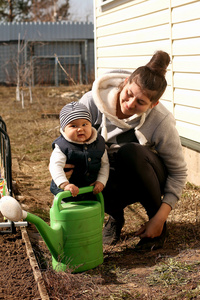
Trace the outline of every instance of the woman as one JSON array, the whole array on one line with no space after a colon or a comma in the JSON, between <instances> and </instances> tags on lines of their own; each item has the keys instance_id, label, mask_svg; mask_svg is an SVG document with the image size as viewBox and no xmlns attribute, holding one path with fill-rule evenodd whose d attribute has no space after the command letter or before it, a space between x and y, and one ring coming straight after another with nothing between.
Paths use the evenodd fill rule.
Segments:
<instances>
[{"instance_id":1,"label":"woman","mask_svg":"<svg viewBox=\"0 0 200 300\"><path fill-rule=\"evenodd\" d=\"M103 192L105 203L105 210L110 216L104 228L103 237L104 244L114 244L119 240L121 231L124 224L124 215L123 211L126 206L138 201L144 206L150 220L140 228L136 234L142 239L135 248L140 249L156 249L163 246L167 234L166 225L167 217L181 195L185 183L187 170L178 133L175 127L175 120L173 116L159 101L167 86L165 75L170 58L166 52L157 51L153 56L148 64L137 69L132 74L122 71L116 71L103 75L94 82L92 91L85 94L79 101L88 107L92 115L93 126L99 130L105 139L110 163L110 173L108 182Z\"/></svg>"}]
</instances>

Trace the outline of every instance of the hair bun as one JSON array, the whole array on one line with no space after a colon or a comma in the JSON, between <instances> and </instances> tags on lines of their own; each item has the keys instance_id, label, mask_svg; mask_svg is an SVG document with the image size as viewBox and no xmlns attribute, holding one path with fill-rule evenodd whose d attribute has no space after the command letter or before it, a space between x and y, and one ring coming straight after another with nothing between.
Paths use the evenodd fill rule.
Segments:
<instances>
[{"instance_id":1,"label":"hair bun","mask_svg":"<svg viewBox=\"0 0 200 300\"><path fill-rule=\"evenodd\" d=\"M170 62L170 58L169 54L163 51L157 51L153 56L149 62L149 63L145 65L154 72L161 76L165 76L167 69L168 66Z\"/></svg>"}]
</instances>

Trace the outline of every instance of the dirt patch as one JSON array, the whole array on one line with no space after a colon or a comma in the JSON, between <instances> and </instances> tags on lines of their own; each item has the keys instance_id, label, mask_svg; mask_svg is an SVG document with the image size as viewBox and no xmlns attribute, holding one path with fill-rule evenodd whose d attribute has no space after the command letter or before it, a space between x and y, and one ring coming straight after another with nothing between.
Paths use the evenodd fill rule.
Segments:
<instances>
[{"instance_id":1,"label":"dirt patch","mask_svg":"<svg viewBox=\"0 0 200 300\"><path fill-rule=\"evenodd\" d=\"M122 234L121 240L115 247L105 247L104 252L104 263L95 269L80 274L62 273L55 273L51 268L51 258L46 246L42 241L34 226L30 226L28 230L34 249L37 258L41 268L48 292L52 299L196 299L200 299L200 188L188 183L185 187L181 199L175 209L170 215L168 222L169 236L163 249L149 252L136 252L134 248L138 240L133 234L147 218L144 209L137 203L126 208L125 213L126 222ZM57 117L61 107L67 103L79 99L91 86L74 86L76 87L48 88L33 88L33 104L29 103L28 92L25 96L25 106L23 110L20 102L15 102L15 88L0 88L0 100L2 105L1 116L6 123L11 142L13 178L16 182L15 195L24 209L37 215L49 223L49 212L53 198L49 190L51 178L48 169L49 159L51 152L51 143L59 134L59 122ZM10 235L0 235L2 240L1 249L5 255L0 258L1 277L2 299L36 299L33 281L31 275L27 275L30 283L24 291L23 297L18 298L21 283L24 288L24 283L21 270L16 263L25 265L27 259L26 254L22 255L23 251L20 245L22 241L19 232L16 236ZM9 276L12 270L15 275ZM13 280L17 276L19 281ZM27 270L23 275L29 274ZM32 294L28 293L29 287ZM6 255L6 251L11 254Z\"/></svg>"},{"instance_id":2,"label":"dirt patch","mask_svg":"<svg viewBox=\"0 0 200 300\"><path fill-rule=\"evenodd\" d=\"M17 230L17 234L0 234L0 253L1 251L0 260L1 275L0 278L0 299L11 299L9 300L18 299L24 299L28 300L35 299L39 298L39 293L37 287L29 261L27 256L25 247L24 243L22 239L20 230Z\"/></svg>"}]
</instances>

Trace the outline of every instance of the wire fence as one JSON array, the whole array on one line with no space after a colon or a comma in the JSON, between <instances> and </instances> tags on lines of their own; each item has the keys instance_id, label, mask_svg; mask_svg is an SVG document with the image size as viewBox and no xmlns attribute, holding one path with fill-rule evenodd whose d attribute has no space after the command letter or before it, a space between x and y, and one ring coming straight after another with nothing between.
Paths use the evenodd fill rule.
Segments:
<instances>
[{"instance_id":1,"label":"wire fence","mask_svg":"<svg viewBox=\"0 0 200 300\"><path fill-rule=\"evenodd\" d=\"M67 85L73 84L69 78L73 78L74 82L81 84L89 83L93 80L94 68L94 55L92 46L89 51L85 51L85 47L86 41L81 42L73 42L59 43L55 42L49 43L34 43L20 44L20 51L18 51L18 43L6 44L0 45L0 51L1 55L0 62L1 67L0 74L0 82L10 85L15 85L17 82L17 72L21 72L21 77L26 76L26 80L21 81L27 81L27 72L28 72L33 85L53 85L58 86L62 84ZM66 73L62 71L66 69Z\"/></svg>"},{"instance_id":2,"label":"wire fence","mask_svg":"<svg viewBox=\"0 0 200 300\"><path fill-rule=\"evenodd\" d=\"M25 23L15 24L10 25L10 30L8 31L9 26L0 24L0 84L15 85L20 82L24 85L38 85L69 85L75 83L83 84L92 82L94 78L94 49L93 24L62 24L56 23L28 24L28 28ZM7 33L6 38L4 33Z\"/></svg>"}]
</instances>

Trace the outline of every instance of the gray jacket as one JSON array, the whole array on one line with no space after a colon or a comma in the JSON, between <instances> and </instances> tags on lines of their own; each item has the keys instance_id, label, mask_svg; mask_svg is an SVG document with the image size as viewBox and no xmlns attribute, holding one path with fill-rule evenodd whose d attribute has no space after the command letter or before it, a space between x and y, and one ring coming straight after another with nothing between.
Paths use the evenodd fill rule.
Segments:
<instances>
[{"instance_id":1,"label":"gray jacket","mask_svg":"<svg viewBox=\"0 0 200 300\"><path fill-rule=\"evenodd\" d=\"M94 82L92 90L84 95L80 100L80 102L86 105L92 114L93 126L97 125L100 126L101 132L107 143L112 144L108 151L114 151L123 144L117 144L117 136L121 133L129 130L134 127L135 131L135 134L140 144L148 147L157 153L162 159L168 171L168 176L164 190L163 202L168 203L173 209L176 202L180 197L187 177L187 168L184 159L179 135L175 126L175 120L172 114L160 103L151 109L141 115L135 115L127 119L121 120L116 117L116 103L119 91L118 86L127 77L127 73L106 73L100 77Z\"/></svg>"}]
</instances>

